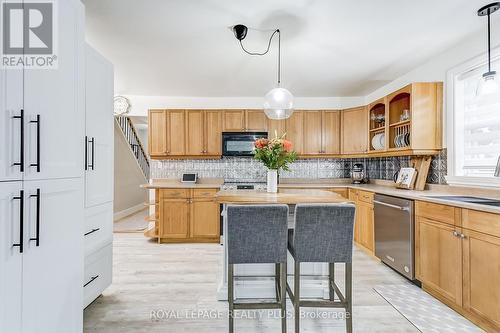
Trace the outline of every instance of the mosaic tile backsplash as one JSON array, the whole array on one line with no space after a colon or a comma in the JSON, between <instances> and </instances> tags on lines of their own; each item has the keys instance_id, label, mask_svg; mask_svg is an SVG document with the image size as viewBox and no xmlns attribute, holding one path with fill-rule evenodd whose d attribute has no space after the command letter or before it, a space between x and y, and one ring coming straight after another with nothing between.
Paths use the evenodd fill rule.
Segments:
<instances>
[{"instance_id":1,"label":"mosaic tile backsplash","mask_svg":"<svg viewBox=\"0 0 500 333\"><path fill-rule=\"evenodd\" d=\"M260 162L250 158L224 157L218 160L151 160L151 178L180 178L183 173L192 172L197 173L199 177L223 178L227 181L236 180L252 182L266 182L266 169ZM354 163L363 163L369 179L376 179L393 180L395 174L400 168L409 166L410 157L387 157L382 158L340 159L312 159L298 160L290 165L290 171L283 171L279 176L285 178L349 178ZM433 158L427 181L432 184L446 184L445 177L447 173L446 150L443 150L441 154Z\"/></svg>"}]
</instances>

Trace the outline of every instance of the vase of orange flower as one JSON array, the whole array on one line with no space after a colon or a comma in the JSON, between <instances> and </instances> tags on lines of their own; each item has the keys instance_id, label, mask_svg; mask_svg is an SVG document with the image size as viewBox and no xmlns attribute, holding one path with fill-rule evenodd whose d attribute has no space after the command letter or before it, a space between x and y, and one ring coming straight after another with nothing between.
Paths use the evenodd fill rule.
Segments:
<instances>
[{"instance_id":1,"label":"vase of orange flower","mask_svg":"<svg viewBox=\"0 0 500 333\"><path fill-rule=\"evenodd\" d=\"M280 170L289 170L288 165L296 160L297 156L296 152L292 150L293 146L289 140L284 139L285 134L281 137L276 137L273 139L257 139L254 144L255 146L255 158L263 163L268 168L267 179L267 192L276 193L277 189L278 178Z\"/></svg>"}]
</instances>

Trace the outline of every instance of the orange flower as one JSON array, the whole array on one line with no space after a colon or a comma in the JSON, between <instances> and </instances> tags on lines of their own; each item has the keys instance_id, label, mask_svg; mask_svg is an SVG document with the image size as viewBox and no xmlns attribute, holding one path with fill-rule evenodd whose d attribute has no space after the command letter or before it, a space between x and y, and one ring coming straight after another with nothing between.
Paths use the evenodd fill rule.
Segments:
<instances>
[{"instance_id":1,"label":"orange flower","mask_svg":"<svg viewBox=\"0 0 500 333\"><path fill-rule=\"evenodd\" d=\"M283 146L284 150L288 152L292 151L293 145L291 141L287 140L283 140Z\"/></svg>"},{"instance_id":2,"label":"orange flower","mask_svg":"<svg viewBox=\"0 0 500 333\"><path fill-rule=\"evenodd\" d=\"M264 147L268 146L269 141L266 139L257 139L254 144L255 147L259 149L266 148Z\"/></svg>"}]
</instances>

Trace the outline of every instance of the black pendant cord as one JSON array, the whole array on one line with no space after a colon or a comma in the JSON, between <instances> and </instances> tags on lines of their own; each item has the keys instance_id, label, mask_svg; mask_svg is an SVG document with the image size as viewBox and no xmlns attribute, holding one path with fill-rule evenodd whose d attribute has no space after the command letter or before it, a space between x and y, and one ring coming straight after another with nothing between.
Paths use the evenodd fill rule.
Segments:
<instances>
[{"instance_id":1,"label":"black pendant cord","mask_svg":"<svg viewBox=\"0 0 500 333\"><path fill-rule=\"evenodd\" d=\"M281 79L280 74L281 76L281 45L280 47L281 41L281 37L280 30L276 29L272 34L270 37L267 48L264 52L252 52L245 49L244 47L241 39L239 40L240 44L241 47L244 52L250 55L257 56L262 56L268 53L269 52L272 40L275 35L278 34L278 85L280 85Z\"/></svg>"},{"instance_id":2,"label":"black pendant cord","mask_svg":"<svg viewBox=\"0 0 500 333\"><path fill-rule=\"evenodd\" d=\"M491 53L490 30L490 15L489 11L487 16L488 20L488 72L491 72Z\"/></svg>"}]
</instances>

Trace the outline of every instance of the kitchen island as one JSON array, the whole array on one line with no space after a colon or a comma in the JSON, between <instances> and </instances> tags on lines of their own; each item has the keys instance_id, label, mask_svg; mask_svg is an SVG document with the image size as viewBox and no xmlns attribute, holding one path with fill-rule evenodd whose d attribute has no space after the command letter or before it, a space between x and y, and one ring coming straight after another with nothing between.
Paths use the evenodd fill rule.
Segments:
<instances>
[{"instance_id":1,"label":"kitchen island","mask_svg":"<svg viewBox=\"0 0 500 333\"><path fill-rule=\"evenodd\" d=\"M350 201L335 192L316 189L280 189L278 193L268 193L264 191L252 190L220 190L215 196L217 201L223 205L223 244L224 248L222 270L217 295L218 300L227 300L227 226L228 222L226 212L227 205L234 204L288 204L290 208L289 228L293 228L293 217L294 209L293 205L301 203L345 203ZM241 264L235 266L234 273L236 286L234 295L238 298L275 298L274 272L275 264ZM323 298L327 299L329 295L327 282L328 268L327 264L319 263L303 263L301 267L301 295L306 298ZM293 260L288 253L288 275L293 275Z\"/></svg>"}]
</instances>

